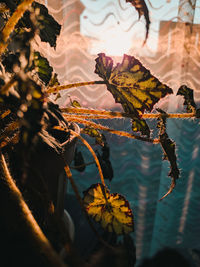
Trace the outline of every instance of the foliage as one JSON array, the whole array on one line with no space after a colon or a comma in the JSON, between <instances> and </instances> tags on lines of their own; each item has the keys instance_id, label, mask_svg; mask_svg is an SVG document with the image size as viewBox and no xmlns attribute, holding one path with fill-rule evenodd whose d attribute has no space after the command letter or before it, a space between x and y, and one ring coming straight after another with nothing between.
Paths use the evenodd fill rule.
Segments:
<instances>
[{"instance_id":1,"label":"foliage","mask_svg":"<svg viewBox=\"0 0 200 267\"><path fill-rule=\"evenodd\" d=\"M180 174L177 163L176 148L175 142L167 134L167 120L171 115L158 108L156 113L151 113L156 104L163 98L173 93L172 89L158 80L140 61L133 56L124 55L122 62L113 67L113 58L100 53L96 59L95 72L102 80L60 86L57 75L53 70L48 61L40 52L33 49L32 42L37 34L42 42L46 42L55 49L57 37L60 33L61 27L49 13L45 6L37 2L29 0L19 1L0 1L2 8L0 16L3 21L0 48L1 63L0 72L0 147L2 176L0 180L0 191L5 179L14 180L19 190L20 200L23 204L25 199L37 222L55 249L59 254L63 247L67 250L67 262L75 266L75 258L72 252L72 246L58 210L57 195L54 194L58 184L57 178L46 174L48 168L52 174L57 161L59 171L64 169L71 183L81 207L94 231L102 243L110 249L110 244L101 238L96 231L90 218L92 218L102 226L105 232L115 236L122 235L124 241L120 248L123 252L128 243L133 249L133 242L129 234L134 230L133 214L129 204L125 197L117 193L111 193L105 184L104 178L112 182L114 173L110 159L110 146L101 130L135 139L160 145L163 151L164 156L163 160L168 160L170 165L170 176L172 180L170 188L162 199L171 193ZM104 84L113 96L116 102L121 104L124 112L119 112L85 109L75 100L71 101L71 107L62 110L48 98L51 93L57 93L61 90L86 85ZM102 183L95 183L86 190L82 199L71 174L70 168L64 158L64 152L68 144L72 144L77 137L91 152L98 168ZM199 118L199 110L194 102L193 90L184 85L179 88L177 95L184 96L187 114L174 114L179 118L190 117ZM111 119L121 117L130 118L132 123L132 134L107 127L92 121L99 119ZM126 0L134 6L139 14L139 18L144 15L146 22L146 43L150 24L149 13L144 0ZM83 172L88 164L77 147L74 158L74 166L78 171ZM81 129L81 133L95 139L95 152L85 139L76 132L73 122L84 125ZM146 118L157 118L158 138L152 139L152 131L147 123ZM130 262L134 262L135 254L130 256ZM9 174L4 155L11 170ZM45 157L42 151L46 152Z\"/></svg>"}]
</instances>

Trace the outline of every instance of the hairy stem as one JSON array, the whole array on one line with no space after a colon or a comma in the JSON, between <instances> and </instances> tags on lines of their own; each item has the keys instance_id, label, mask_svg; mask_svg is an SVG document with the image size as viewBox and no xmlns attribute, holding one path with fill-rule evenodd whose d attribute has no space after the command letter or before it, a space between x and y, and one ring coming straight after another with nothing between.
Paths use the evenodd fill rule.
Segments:
<instances>
[{"instance_id":1,"label":"hairy stem","mask_svg":"<svg viewBox=\"0 0 200 267\"><path fill-rule=\"evenodd\" d=\"M35 0L25 0L20 4L19 4L17 8L10 18L7 22L5 26L2 31L1 36L2 39L0 43L0 55L4 52L8 45L9 37L10 35L13 31L20 18L22 17L25 11L27 11L33 2Z\"/></svg>"},{"instance_id":2,"label":"hairy stem","mask_svg":"<svg viewBox=\"0 0 200 267\"><path fill-rule=\"evenodd\" d=\"M135 116L134 114L130 114L121 112L108 111L102 110L98 110L82 108L77 108L69 107L67 108L62 108L61 111L65 113L73 113L83 115L85 114L89 114L94 115L92 118L96 119L95 118L95 115L97 116L99 115L99 117L97 117L96 118L106 119L125 118L134 118ZM146 119L168 118L182 118L180 119L189 118L196 118L195 113L171 113L166 114L156 113L157 114L151 113L147 114L146 112L146 114L142 114L141 118Z\"/></svg>"},{"instance_id":3,"label":"hairy stem","mask_svg":"<svg viewBox=\"0 0 200 267\"><path fill-rule=\"evenodd\" d=\"M85 120L75 116L71 116L69 115L63 114L67 121L75 122L89 126L94 127L92 128L98 129L109 132L113 134L114 134L125 137L133 139L135 139L156 144L160 143L160 140L158 139L152 139L139 136L134 135L126 132L113 129L110 128L94 122Z\"/></svg>"},{"instance_id":4,"label":"hairy stem","mask_svg":"<svg viewBox=\"0 0 200 267\"><path fill-rule=\"evenodd\" d=\"M76 87L84 86L89 85L101 84L105 84L105 82L103 81L91 81L87 82L82 82L76 83L65 85L60 86L50 87L47 89L46 93L56 93L62 90L70 89Z\"/></svg>"}]
</instances>

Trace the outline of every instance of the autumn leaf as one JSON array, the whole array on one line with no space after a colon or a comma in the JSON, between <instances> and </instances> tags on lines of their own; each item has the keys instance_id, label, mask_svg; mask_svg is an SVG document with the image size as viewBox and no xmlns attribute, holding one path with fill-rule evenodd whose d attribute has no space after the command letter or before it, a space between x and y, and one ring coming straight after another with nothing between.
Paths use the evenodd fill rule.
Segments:
<instances>
[{"instance_id":1,"label":"autumn leaf","mask_svg":"<svg viewBox=\"0 0 200 267\"><path fill-rule=\"evenodd\" d=\"M121 103L124 110L127 114L132 114L133 118L133 130L143 132L141 133L149 136L150 132L149 128L145 121L141 120L141 116L145 111L151 111L154 105L162 98L169 94L173 93L172 89L166 85L162 83L155 77L151 74L149 70L144 67L136 58L132 56L124 55L122 62L113 67L113 62L112 58L108 57L103 53L100 53L96 59L96 65L95 72L106 82L107 88L112 94L115 99L116 103Z\"/></svg>"},{"instance_id":2,"label":"autumn leaf","mask_svg":"<svg viewBox=\"0 0 200 267\"><path fill-rule=\"evenodd\" d=\"M178 90L177 95L179 95L183 96L185 101L184 100L184 105L186 105L186 109L188 113L191 113L196 111L196 105L194 99L193 92L194 91L185 85L182 85Z\"/></svg>"},{"instance_id":3,"label":"autumn leaf","mask_svg":"<svg viewBox=\"0 0 200 267\"><path fill-rule=\"evenodd\" d=\"M84 206L88 214L97 222L101 223L102 227L109 232L114 232L118 235L126 234L133 231L133 215L128 202L123 196L117 193L110 194L108 188L99 183L98 183L91 186L88 190L84 192L84 199L83 197ZM103 192L103 190L106 196L106 200Z\"/></svg>"},{"instance_id":4,"label":"autumn leaf","mask_svg":"<svg viewBox=\"0 0 200 267\"><path fill-rule=\"evenodd\" d=\"M159 133L160 143L163 150L164 156L163 160L168 160L170 164L170 171L168 175L169 176L173 179L172 180L171 185L169 190L161 199L161 200L171 193L174 188L176 184L176 181L179 177L180 172L177 165L177 161L176 154L175 150L176 150L175 142L169 138L167 133L166 130L166 117L162 117L158 119L158 120L157 128L159 129ZM159 112L165 115L166 114L163 110L159 109L157 109Z\"/></svg>"},{"instance_id":5,"label":"autumn leaf","mask_svg":"<svg viewBox=\"0 0 200 267\"><path fill-rule=\"evenodd\" d=\"M137 11L139 15L139 20L140 18L143 14L146 22L146 34L144 44L145 44L148 37L149 31L149 27L151 22L150 21L149 17L149 13L148 9L144 0L126 0L126 2L130 2L135 8Z\"/></svg>"}]
</instances>

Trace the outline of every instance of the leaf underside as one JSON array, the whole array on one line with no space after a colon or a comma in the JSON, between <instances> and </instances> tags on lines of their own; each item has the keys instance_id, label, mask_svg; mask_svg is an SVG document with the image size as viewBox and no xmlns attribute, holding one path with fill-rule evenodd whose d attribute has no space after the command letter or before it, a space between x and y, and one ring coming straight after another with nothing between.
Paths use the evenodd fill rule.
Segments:
<instances>
[{"instance_id":1,"label":"leaf underside","mask_svg":"<svg viewBox=\"0 0 200 267\"><path fill-rule=\"evenodd\" d=\"M116 193L110 194L109 190L101 184L98 183L91 186L88 190L84 192L84 196L83 200L85 208L87 212L93 219L101 224L103 228L109 232L113 232L118 235L127 234L133 231L133 215L128 202L122 195ZM104 195L106 195L106 200ZM104 190L104 194L103 193Z\"/></svg>"}]
</instances>

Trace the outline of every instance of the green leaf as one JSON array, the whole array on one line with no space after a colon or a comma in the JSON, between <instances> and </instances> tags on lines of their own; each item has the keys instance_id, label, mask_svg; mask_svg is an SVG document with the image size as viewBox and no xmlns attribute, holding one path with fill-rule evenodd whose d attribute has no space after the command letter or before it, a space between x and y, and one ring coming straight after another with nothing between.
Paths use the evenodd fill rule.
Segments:
<instances>
[{"instance_id":1,"label":"green leaf","mask_svg":"<svg viewBox=\"0 0 200 267\"><path fill-rule=\"evenodd\" d=\"M83 197L84 206L87 212L95 221L100 222L103 228L109 232L113 232L118 235L127 234L134 230L133 223L133 215L128 202L123 196L117 193L110 194L110 192L106 186L105 188L102 184L98 183L91 186L88 190L84 192L84 199ZM105 198L106 195L106 200Z\"/></svg>"},{"instance_id":2,"label":"green leaf","mask_svg":"<svg viewBox=\"0 0 200 267\"><path fill-rule=\"evenodd\" d=\"M143 119L138 118L134 118L132 121L132 130L135 132L141 132L142 135L147 135L145 136L150 137L150 130L145 120Z\"/></svg>"},{"instance_id":3,"label":"green leaf","mask_svg":"<svg viewBox=\"0 0 200 267\"><path fill-rule=\"evenodd\" d=\"M158 122L157 127L159 130L160 143L163 150L164 155L163 160L168 160L170 164L170 171L168 175L169 176L171 176L172 180L171 185L169 191L160 199L162 199L172 192L173 188L174 189L176 182L176 181L179 177L180 172L177 165L177 159L175 150L176 150L175 142L169 138L167 133L166 130L166 117L162 117L158 119ZM160 109L158 109L159 112L165 115L166 113Z\"/></svg>"},{"instance_id":4,"label":"green leaf","mask_svg":"<svg viewBox=\"0 0 200 267\"><path fill-rule=\"evenodd\" d=\"M151 24L149 17L149 13L148 9L144 0L126 0L126 2L129 2L134 6L137 11L139 15L139 20L140 18L143 14L146 22L146 35L144 45L148 37L150 22Z\"/></svg>"},{"instance_id":5,"label":"green leaf","mask_svg":"<svg viewBox=\"0 0 200 267\"><path fill-rule=\"evenodd\" d=\"M75 107L76 108L80 108L81 107L80 103L76 100L74 100L71 102L71 106Z\"/></svg>"},{"instance_id":6,"label":"green leaf","mask_svg":"<svg viewBox=\"0 0 200 267\"><path fill-rule=\"evenodd\" d=\"M59 82L58 79L58 74L57 73L53 73L50 81L48 85L49 87L53 87L61 84Z\"/></svg>"},{"instance_id":7,"label":"green leaf","mask_svg":"<svg viewBox=\"0 0 200 267\"><path fill-rule=\"evenodd\" d=\"M51 47L56 47L56 43L57 37L60 33L61 27L61 25L55 21L55 19L48 13L48 9L43 5L37 2L33 2L33 5L32 5L35 10L39 9L39 15L36 16L37 22L38 23L37 27L39 27L40 31L39 35L41 40L41 41L49 43Z\"/></svg>"},{"instance_id":8,"label":"green leaf","mask_svg":"<svg viewBox=\"0 0 200 267\"><path fill-rule=\"evenodd\" d=\"M100 53L96 59L96 65L95 72L106 82L107 88L112 94L115 99L116 103L121 103L123 108L126 113L133 115L133 129L149 135L150 131L145 121L140 119L145 110L151 111L154 105L162 98L169 94L173 93L172 89L166 85L162 83L155 77L151 74L149 70L144 67L136 58L132 56L124 55L123 60L121 64L119 62L113 69L113 60L109 57L107 57L104 53Z\"/></svg>"},{"instance_id":9,"label":"green leaf","mask_svg":"<svg viewBox=\"0 0 200 267\"><path fill-rule=\"evenodd\" d=\"M184 100L184 105L186 105L186 109L188 113L192 113L196 111L196 105L194 99L193 92L194 91L185 85L182 85L178 90L177 95L179 95L183 96L185 101Z\"/></svg>"},{"instance_id":10,"label":"green leaf","mask_svg":"<svg viewBox=\"0 0 200 267\"><path fill-rule=\"evenodd\" d=\"M82 133L86 134L93 138L95 138L97 144L101 145L102 147L104 144L105 140L105 136L101 134L98 130L92 127L86 126L82 131Z\"/></svg>"},{"instance_id":11,"label":"green leaf","mask_svg":"<svg viewBox=\"0 0 200 267\"><path fill-rule=\"evenodd\" d=\"M52 74L53 70L53 69L49 64L48 60L44 57L43 58L39 52L34 52L34 64L36 68L36 70L40 79L46 84L44 85L48 85L48 84L51 79Z\"/></svg>"}]
</instances>

